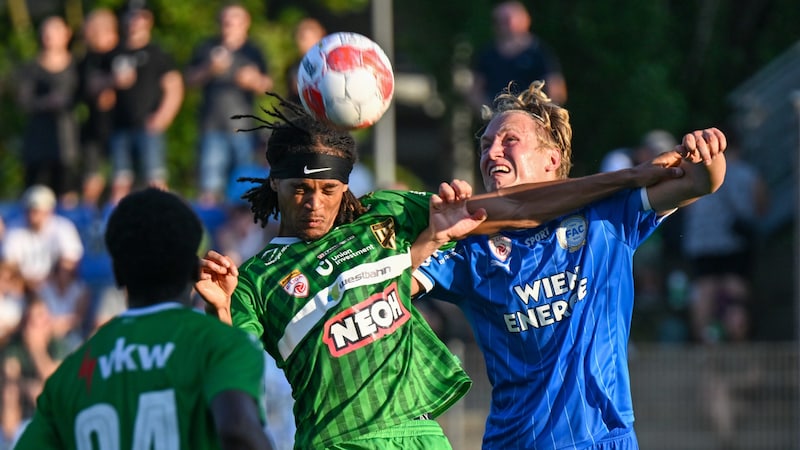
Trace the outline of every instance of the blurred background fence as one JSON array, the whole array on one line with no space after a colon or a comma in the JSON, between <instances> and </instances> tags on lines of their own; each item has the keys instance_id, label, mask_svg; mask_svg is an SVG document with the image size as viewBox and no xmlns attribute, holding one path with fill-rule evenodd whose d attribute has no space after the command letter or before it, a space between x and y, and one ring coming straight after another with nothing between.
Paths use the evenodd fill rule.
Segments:
<instances>
[{"instance_id":1,"label":"blurred background fence","mask_svg":"<svg viewBox=\"0 0 800 450\"><path fill-rule=\"evenodd\" d=\"M787 450L800 449L800 364L798 344L793 343L747 343L743 344L721 344L709 347L695 346L647 344L632 347L629 361L637 432L641 449L651 450ZM453 341L450 347L461 357L475 384L466 398L440 419L456 450L479 450L490 400L490 387L485 374L481 353L476 344Z\"/></svg>"}]
</instances>

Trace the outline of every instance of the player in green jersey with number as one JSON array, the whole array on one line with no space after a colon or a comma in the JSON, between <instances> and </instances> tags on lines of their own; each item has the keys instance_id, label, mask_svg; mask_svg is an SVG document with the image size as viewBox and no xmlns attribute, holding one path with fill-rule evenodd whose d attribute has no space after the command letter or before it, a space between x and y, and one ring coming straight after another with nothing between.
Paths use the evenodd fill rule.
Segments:
<instances>
[{"instance_id":1,"label":"player in green jersey with number","mask_svg":"<svg viewBox=\"0 0 800 450\"><path fill-rule=\"evenodd\" d=\"M268 179L246 179L260 184L245 195L257 219L264 223L280 214L279 236L238 269L230 259L211 250L203 261L203 273L195 287L209 304L209 309L222 320L256 335L287 375L295 396L296 449L451 449L435 418L465 394L471 382L457 361L412 305L412 271L443 243L468 233L489 233L508 226L531 227L622 188L651 184L664 177L680 175L680 170L665 168L680 162L680 155L663 155L659 161L624 172L599 175L541 186L531 195L530 184L471 198L471 186L459 181L441 185L438 195L416 192L382 191L357 199L348 190L348 177L356 159L355 142L348 133L331 129L309 117L301 107L279 100L278 106L268 111L264 126L272 131L266 151L271 170Z\"/></svg>"},{"instance_id":2,"label":"player in green jersey with number","mask_svg":"<svg viewBox=\"0 0 800 450\"><path fill-rule=\"evenodd\" d=\"M108 221L106 240L118 284L126 289L129 309L102 327L89 340L66 359L49 379L37 401L37 411L18 442L17 449L183 449L273 449L263 430L264 359L261 348L250 336L188 307L189 293L199 271L197 252L203 234L200 222L188 205L173 194L151 188L126 196L116 208Z\"/></svg>"}]
</instances>

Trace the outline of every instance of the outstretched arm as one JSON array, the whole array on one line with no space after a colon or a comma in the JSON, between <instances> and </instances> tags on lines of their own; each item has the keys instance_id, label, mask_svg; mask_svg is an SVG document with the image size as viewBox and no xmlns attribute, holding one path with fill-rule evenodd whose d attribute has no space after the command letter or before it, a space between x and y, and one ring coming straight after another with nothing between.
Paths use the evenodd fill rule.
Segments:
<instances>
[{"instance_id":1,"label":"outstretched arm","mask_svg":"<svg viewBox=\"0 0 800 450\"><path fill-rule=\"evenodd\" d=\"M467 202L468 211L477 211L480 207L486 211L489 218L468 234L490 234L506 229L534 228L548 221L606 197L623 189L648 186L663 180L679 179L683 175L683 171L679 166L683 156L675 150L663 154L648 162L629 169L597 174L585 177L540 183L530 183L502 189L490 193L473 196Z\"/></svg>"},{"instance_id":2,"label":"outstretched arm","mask_svg":"<svg viewBox=\"0 0 800 450\"><path fill-rule=\"evenodd\" d=\"M660 214L664 214L678 207L685 206L695 201L702 196L715 192L723 183L726 170L726 161L723 153L727 146L726 137L716 127L692 132L685 135L679 147L684 154L685 158L681 165L687 175L679 179L665 180L647 188L648 199L652 208Z\"/></svg>"},{"instance_id":3,"label":"outstretched arm","mask_svg":"<svg viewBox=\"0 0 800 450\"><path fill-rule=\"evenodd\" d=\"M463 180L454 180L450 183L442 183L439 188L439 193L432 196L430 202L429 225L426 229L422 231L411 247L412 266L415 270L421 264L439 248L450 241L467 235L486 219L486 213L480 206L471 211L467 211L466 200L472 196L472 187Z\"/></svg>"}]
</instances>

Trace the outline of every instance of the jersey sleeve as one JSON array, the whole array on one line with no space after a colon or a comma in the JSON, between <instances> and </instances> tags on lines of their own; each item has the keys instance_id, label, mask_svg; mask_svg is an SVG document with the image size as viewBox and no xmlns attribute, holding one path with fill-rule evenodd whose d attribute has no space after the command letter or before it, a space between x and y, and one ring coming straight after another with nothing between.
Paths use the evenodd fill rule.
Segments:
<instances>
[{"instance_id":1,"label":"jersey sleeve","mask_svg":"<svg viewBox=\"0 0 800 450\"><path fill-rule=\"evenodd\" d=\"M247 270L245 265L240 270L240 274L238 284L231 300L231 305L232 325L236 328L243 330L261 340L264 330L263 326L259 318L261 317L261 309L259 305L261 304L260 291L258 288L258 280L252 280L253 275Z\"/></svg>"},{"instance_id":2,"label":"jersey sleeve","mask_svg":"<svg viewBox=\"0 0 800 450\"><path fill-rule=\"evenodd\" d=\"M463 291L465 284L457 281L468 279L463 272L469 269L470 264L466 254L468 248L466 244L468 240L457 243L450 243L429 257L414 273L414 278L423 286L425 294L438 299L455 303L467 293Z\"/></svg>"},{"instance_id":3,"label":"jersey sleeve","mask_svg":"<svg viewBox=\"0 0 800 450\"><path fill-rule=\"evenodd\" d=\"M631 247L636 248L648 237L654 232L657 227L667 216L659 217L655 211L646 208L643 199L643 189L634 189L632 190L625 190L603 201L596 203L594 208L590 209L597 218L603 220L612 231L616 238Z\"/></svg>"},{"instance_id":4,"label":"jersey sleeve","mask_svg":"<svg viewBox=\"0 0 800 450\"><path fill-rule=\"evenodd\" d=\"M429 223L429 209L431 193L415 191L399 191L384 190L373 192L361 198L364 204L377 214L396 217L399 226L412 234L417 234L426 228Z\"/></svg>"},{"instance_id":5,"label":"jersey sleeve","mask_svg":"<svg viewBox=\"0 0 800 450\"><path fill-rule=\"evenodd\" d=\"M259 406L264 405L264 390L263 381L266 368L263 351L255 339L242 331L220 323L215 323L216 329L207 335L210 342L205 343L209 353L206 357L206 364L204 382L204 396L209 404L214 397L222 391L233 390L245 392L255 399Z\"/></svg>"}]
</instances>

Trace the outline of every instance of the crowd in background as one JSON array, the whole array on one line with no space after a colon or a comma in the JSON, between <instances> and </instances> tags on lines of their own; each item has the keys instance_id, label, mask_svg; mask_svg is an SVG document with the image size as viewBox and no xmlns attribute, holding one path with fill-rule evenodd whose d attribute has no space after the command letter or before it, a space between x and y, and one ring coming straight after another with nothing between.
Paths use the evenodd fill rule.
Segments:
<instances>
[{"instance_id":1,"label":"crowd in background","mask_svg":"<svg viewBox=\"0 0 800 450\"><path fill-rule=\"evenodd\" d=\"M219 10L217 34L198 44L186 68L180 68L171 56L150 39L155 19L149 9L137 8L118 13L101 8L87 14L80 36L73 36L63 17L47 17L38 28L40 48L35 58L22 64L15 79L18 104L28 117L21 133L25 191L18 200L0 204L0 356L2 362L0 408L0 448L6 447L31 415L45 379L54 371L60 361L102 324L125 309L123 292L116 286L110 257L104 245L105 223L118 201L131 191L146 185L169 189L164 135L181 107L185 88L202 90L202 105L198 117L197 197L190 199L206 228L205 248L215 248L240 262L261 249L277 230L256 224L242 195L251 185L236 180L241 177L266 178L269 169L263 157L263 139L256 133L237 133L234 129L248 126L230 121L230 115L252 113L256 96L274 87L266 57L248 38L250 15L242 6L230 5ZM288 386L274 363L269 366L267 388L273 401L267 412L279 448L291 448L293 424ZM298 26L298 48L305 48L325 31L313 18ZM372 189L371 173L360 166L353 188L362 194ZM85 106L89 114L79 124L75 108Z\"/></svg>"},{"instance_id":2,"label":"crowd in background","mask_svg":"<svg viewBox=\"0 0 800 450\"><path fill-rule=\"evenodd\" d=\"M117 13L102 9L89 12L79 36L74 36L62 17L49 17L39 25L39 53L19 69L15 87L20 107L27 113L27 126L21 133L25 191L19 200L0 206L0 345L2 394L0 449L9 442L32 412L43 382L63 358L98 327L124 309L124 298L116 285L103 238L105 222L117 202L133 189L147 185L169 188L164 135L180 109L185 89L202 90L202 103L198 116L197 197L192 200L207 229L206 248L214 248L241 262L264 246L277 230L255 224L247 204L240 199L249 184L235 182L240 177L265 178L269 172L263 157L263 139L256 133L235 133L248 125L229 121L233 113L251 113L256 95L274 88L268 61L261 49L248 39L249 13L241 6L228 6L219 11L219 33L198 44L186 68L151 40L154 15L144 8ZM729 151L729 176L718 194L703 199L672 218L637 251L635 272L637 292L634 332L654 341L711 343L726 340L745 340L750 334L752 224L765 209L766 194L756 171L735 157L735 143ZM533 76L548 80L553 100L566 101L566 85L554 52L530 33L530 17L516 10L517 2L509 2L495 12L498 46L482 55L484 67L510 67L537 55L542 73ZM640 145L609 152L602 171L629 167L675 145L674 137L663 130L647 134ZM435 327L445 335L460 335L466 327L448 322L448 305L432 302L422 306ZM296 43L301 53L326 33L316 20L306 19L297 28ZM357 165L349 187L359 196L374 188L370 172ZM476 86L501 86L512 74L484 73ZM83 123L76 120L75 107L85 105L89 113ZM297 62L286 76L291 93ZM472 95L481 104L491 92ZM72 50L77 39L85 51L77 53ZM701 233L683 231L689 228L707 230ZM681 238L700 235L698 242Z\"/></svg>"}]
</instances>

